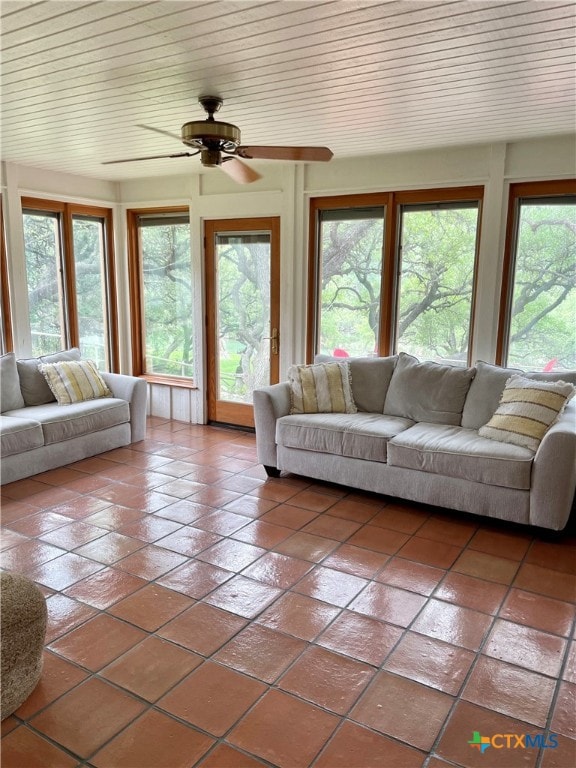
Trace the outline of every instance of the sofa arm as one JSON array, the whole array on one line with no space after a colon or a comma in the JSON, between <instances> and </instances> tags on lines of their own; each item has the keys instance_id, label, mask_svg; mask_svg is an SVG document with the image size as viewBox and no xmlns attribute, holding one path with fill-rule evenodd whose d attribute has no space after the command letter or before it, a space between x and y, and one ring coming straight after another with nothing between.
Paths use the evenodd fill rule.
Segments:
<instances>
[{"instance_id":1,"label":"sofa arm","mask_svg":"<svg viewBox=\"0 0 576 768\"><path fill-rule=\"evenodd\" d=\"M137 442L144 439L146 434L147 392L147 384L145 380L135 377L121 374L109 373L101 373L102 377L111 390L114 397L127 401L130 408L131 442Z\"/></svg>"},{"instance_id":2,"label":"sofa arm","mask_svg":"<svg viewBox=\"0 0 576 768\"><path fill-rule=\"evenodd\" d=\"M281 417L290 413L290 389L287 381L264 388L258 389L253 392L254 413L258 461L266 467L277 467L276 428L276 420Z\"/></svg>"},{"instance_id":3,"label":"sofa arm","mask_svg":"<svg viewBox=\"0 0 576 768\"><path fill-rule=\"evenodd\" d=\"M576 486L576 402L571 402L560 418L546 433L535 455L533 464L530 499L530 524L560 531L566 526L573 503Z\"/></svg>"}]
</instances>

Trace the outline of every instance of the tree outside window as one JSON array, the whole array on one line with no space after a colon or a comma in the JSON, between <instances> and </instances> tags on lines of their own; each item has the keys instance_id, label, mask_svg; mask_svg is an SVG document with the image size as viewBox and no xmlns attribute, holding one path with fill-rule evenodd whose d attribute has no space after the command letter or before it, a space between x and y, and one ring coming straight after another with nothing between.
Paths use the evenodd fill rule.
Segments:
<instances>
[{"instance_id":1,"label":"tree outside window","mask_svg":"<svg viewBox=\"0 0 576 768\"><path fill-rule=\"evenodd\" d=\"M330 197L312 202L312 213L317 209L316 222L317 228L312 273L317 292L312 300L313 334L312 351L339 356L384 355L403 350L420 358L466 365L468 361L474 290L474 277L478 240L478 226L482 189L469 188L359 196L357 207L354 197L346 198L346 207L330 207ZM378 198L379 205L365 206L368 198Z\"/></svg>"},{"instance_id":2,"label":"tree outside window","mask_svg":"<svg viewBox=\"0 0 576 768\"><path fill-rule=\"evenodd\" d=\"M131 212L131 220L136 229L137 252L132 254L132 289L139 305L141 341L136 341L141 357L136 367L138 374L192 378L194 367L193 291L189 217L187 213Z\"/></svg>"},{"instance_id":3,"label":"tree outside window","mask_svg":"<svg viewBox=\"0 0 576 768\"><path fill-rule=\"evenodd\" d=\"M94 360L100 369L109 370L114 369L116 358L115 288L111 239L111 210L27 198L23 200L23 225L32 355L37 356L55 352L65 347L79 346L83 357Z\"/></svg>"},{"instance_id":4,"label":"tree outside window","mask_svg":"<svg viewBox=\"0 0 576 768\"><path fill-rule=\"evenodd\" d=\"M514 266L510 304L507 364L533 370L576 369L576 195L571 197L519 199L516 211L516 235L514 247Z\"/></svg>"}]
</instances>

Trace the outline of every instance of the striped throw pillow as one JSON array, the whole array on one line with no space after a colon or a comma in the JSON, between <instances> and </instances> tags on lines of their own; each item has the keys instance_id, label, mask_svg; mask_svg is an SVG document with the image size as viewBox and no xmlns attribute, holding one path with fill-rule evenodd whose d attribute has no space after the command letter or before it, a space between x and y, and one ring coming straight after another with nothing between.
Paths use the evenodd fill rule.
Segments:
<instances>
[{"instance_id":1,"label":"striped throw pillow","mask_svg":"<svg viewBox=\"0 0 576 768\"><path fill-rule=\"evenodd\" d=\"M112 397L112 393L102 378L94 362L89 360L82 361L64 361L48 364L42 364L37 367L46 380L57 401L61 405L67 405L79 402L106 397Z\"/></svg>"},{"instance_id":2,"label":"striped throw pillow","mask_svg":"<svg viewBox=\"0 0 576 768\"><path fill-rule=\"evenodd\" d=\"M496 411L488 423L479 429L479 435L498 441L514 444L536 450L545 433L556 420L575 391L574 385L562 381L554 382L546 382L513 375L507 382Z\"/></svg>"},{"instance_id":3,"label":"striped throw pillow","mask_svg":"<svg viewBox=\"0 0 576 768\"><path fill-rule=\"evenodd\" d=\"M291 414L314 413L355 413L357 409L353 399L351 384L351 377L348 363L333 362L308 365L295 365L290 367L288 374L291 397Z\"/></svg>"}]
</instances>

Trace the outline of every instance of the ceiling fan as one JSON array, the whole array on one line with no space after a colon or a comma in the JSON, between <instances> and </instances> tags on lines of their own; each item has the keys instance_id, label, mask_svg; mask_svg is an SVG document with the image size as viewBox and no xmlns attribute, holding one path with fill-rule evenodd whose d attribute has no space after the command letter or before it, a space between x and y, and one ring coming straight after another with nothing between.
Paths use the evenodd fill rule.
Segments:
<instances>
[{"instance_id":1,"label":"ceiling fan","mask_svg":"<svg viewBox=\"0 0 576 768\"><path fill-rule=\"evenodd\" d=\"M244 146L240 144L241 136L239 128L232 124L215 120L214 115L223 104L223 99L213 96L202 96L198 100L208 115L207 120L186 122L181 129L181 136L151 126L143 125L138 126L180 141L196 151L125 159L105 162L102 164L111 164L155 159L189 157L200 154L201 163L205 167L219 167L238 183L251 183L262 177L259 173L238 158L326 162L334 156L330 149L323 147L273 146Z\"/></svg>"}]
</instances>

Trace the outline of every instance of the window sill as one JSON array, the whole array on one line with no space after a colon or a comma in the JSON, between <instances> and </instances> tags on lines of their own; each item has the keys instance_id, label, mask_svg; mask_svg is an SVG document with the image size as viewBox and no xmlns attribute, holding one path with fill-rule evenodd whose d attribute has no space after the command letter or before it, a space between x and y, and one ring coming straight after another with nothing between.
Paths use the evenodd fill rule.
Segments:
<instances>
[{"instance_id":1,"label":"window sill","mask_svg":"<svg viewBox=\"0 0 576 768\"><path fill-rule=\"evenodd\" d=\"M182 377L147 374L143 374L138 377L152 384L158 384L166 386L177 387L197 390L198 388L193 379L187 379Z\"/></svg>"}]
</instances>

